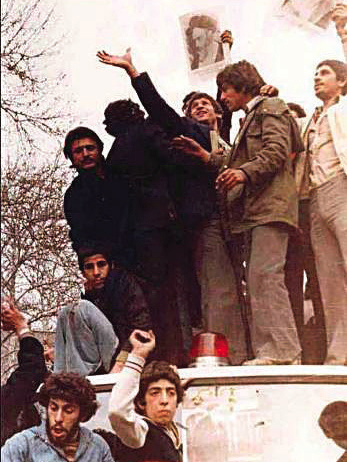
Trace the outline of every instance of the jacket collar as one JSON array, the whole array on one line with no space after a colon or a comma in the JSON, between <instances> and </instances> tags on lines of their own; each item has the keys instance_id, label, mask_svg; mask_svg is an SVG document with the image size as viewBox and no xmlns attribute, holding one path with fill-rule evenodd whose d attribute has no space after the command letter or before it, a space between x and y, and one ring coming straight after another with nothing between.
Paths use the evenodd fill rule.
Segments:
<instances>
[{"instance_id":1,"label":"jacket collar","mask_svg":"<svg viewBox=\"0 0 347 462\"><path fill-rule=\"evenodd\" d=\"M255 110L258 106L266 97L262 96L258 96L254 98L247 104L251 107L247 113L243 123L237 135L236 136L232 149L232 153L231 157L232 159L233 155L236 151L243 137L247 130L249 125L253 118L255 114Z\"/></svg>"}]
</instances>

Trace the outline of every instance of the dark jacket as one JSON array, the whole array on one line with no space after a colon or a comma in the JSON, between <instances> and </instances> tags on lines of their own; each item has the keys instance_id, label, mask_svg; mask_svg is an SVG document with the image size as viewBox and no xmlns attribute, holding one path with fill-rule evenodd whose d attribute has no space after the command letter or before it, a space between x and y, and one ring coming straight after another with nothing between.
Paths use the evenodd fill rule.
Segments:
<instances>
[{"instance_id":1,"label":"dark jacket","mask_svg":"<svg viewBox=\"0 0 347 462\"><path fill-rule=\"evenodd\" d=\"M217 207L217 199L215 187L216 172L214 168L209 169L201 160L172 150L171 162L173 167L174 175L172 186L173 196L175 200L178 215L187 227L199 225L202 220L208 219ZM147 73L142 73L131 82L146 110L154 122L161 126L170 137L182 135L192 138L207 150L211 150L209 128L189 118L179 116L161 97L152 83Z\"/></svg>"},{"instance_id":2,"label":"dark jacket","mask_svg":"<svg viewBox=\"0 0 347 462\"><path fill-rule=\"evenodd\" d=\"M146 420L149 428L144 445L140 448L133 449L125 445L118 439L117 452L117 461L122 462L182 462L182 454L180 449L176 449L170 436L166 434L166 432L159 427L148 420Z\"/></svg>"},{"instance_id":3,"label":"dark jacket","mask_svg":"<svg viewBox=\"0 0 347 462\"><path fill-rule=\"evenodd\" d=\"M170 154L165 136L160 127L152 123L148 119L129 124L117 133L116 138L107 156L106 163L113 171L127 183L130 195L129 199L132 221L135 230L146 230L167 227L174 218L174 211L169 190L169 172L168 163Z\"/></svg>"},{"instance_id":4,"label":"dark jacket","mask_svg":"<svg viewBox=\"0 0 347 462\"><path fill-rule=\"evenodd\" d=\"M99 290L89 291L82 297L90 301L101 310L111 323L119 340L119 344L117 352L121 350L131 351L131 346L128 340L131 333L134 329L139 329L147 331L152 328L151 320L148 307L141 288L135 277L125 270L120 268L112 269L106 280L103 288Z\"/></svg>"},{"instance_id":5,"label":"dark jacket","mask_svg":"<svg viewBox=\"0 0 347 462\"><path fill-rule=\"evenodd\" d=\"M112 249L115 257L125 263L131 252L131 243L129 239L129 193L127 183L121 178L113 174L109 169L105 167L105 179L96 176L95 170L79 170L78 175L67 190L64 199L64 210L66 219L70 228L70 236L74 250L78 252L81 247L95 248L101 244Z\"/></svg>"},{"instance_id":6,"label":"dark jacket","mask_svg":"<svg viewBox=\"0 0 347 462\"><path fill-rule=\"evenodd\" d=\"M20 340L19 344L18 361L18 367L10 376L5 385L1 386L1 445L15 433L24 429L40 423L40 417L33 405L35 394L38 387L43 381L47 371L43 354L44 350L42 344L35 337L27 336ZM25 413L23 425L19 428L16 422L21 411Z\"/></svg>"},{"instance_id":7,"label":"dark jacket","mask_svg":"<svg viewBox=\"0 0 347 462\"><path fill-rule=\"evenodd\" d=\"M298 202L290 157L293 147L290 118L286 104L278 98L269 98L263 97L247 115L233 148L228 167L242 169L247 177L247 183L235 201L236 206L233 214L224 225L231 232L236 233L241 232L259 225L271 223L280 223L286 226L295 228L297 226ZM220 163L218 157L212 156L211 163ZM224 201L228 201L228 196L224 196ZM230 203L226 207L230 212ZM233 189L229 194L233 195Z\"/></svg>"}]
</instances>

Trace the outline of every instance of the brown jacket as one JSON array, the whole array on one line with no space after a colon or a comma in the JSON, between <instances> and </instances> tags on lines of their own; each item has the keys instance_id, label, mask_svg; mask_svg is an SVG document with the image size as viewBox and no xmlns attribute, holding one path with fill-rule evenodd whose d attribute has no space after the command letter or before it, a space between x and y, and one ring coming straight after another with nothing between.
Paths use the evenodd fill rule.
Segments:
<instances>
[{"instance_id":1,"label":"brown jacket","mask_svg":"<svg viewBox=\"0 0 347 462\"><path fill-rule=\"evenodd\" d=\"M236 139L227 166L220 165L220 159L212 154L210 162L216 166L242 169L246 173L248 182L242 188L238 185L221 198L222 216L226 237L231 233L239 233L257 226L272 223L276 223L295 228L297 224L297 211L298 203L291 162L289 155L293 148L293 135L287 106L283 101L277 98L260 98L255 106L247 115Z\"/></svg>"}]
</instances>

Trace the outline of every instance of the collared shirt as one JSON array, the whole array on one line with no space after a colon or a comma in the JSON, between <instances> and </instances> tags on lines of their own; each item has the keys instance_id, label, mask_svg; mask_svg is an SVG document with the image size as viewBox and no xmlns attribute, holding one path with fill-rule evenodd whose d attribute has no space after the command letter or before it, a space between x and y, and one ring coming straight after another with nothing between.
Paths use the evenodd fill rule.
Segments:
<instances>
[{"instance_id":1,"label":"collared shirt","mask_svg":"<svg viewBox=\"0 0 347 462\"><path fill-rule=\"evenodd\" d=\"M331 130L329 124L326 107L326 109L322 110L317 120L311 122L308 135L309 137L309 151L311 172L310 175L310 180L311 188L316 188L322 185L343 171L343 167L337 154L334 144ZM334 104L338 103L338 99L336 99L333 103Z\"/></svg>"}]
</instances>

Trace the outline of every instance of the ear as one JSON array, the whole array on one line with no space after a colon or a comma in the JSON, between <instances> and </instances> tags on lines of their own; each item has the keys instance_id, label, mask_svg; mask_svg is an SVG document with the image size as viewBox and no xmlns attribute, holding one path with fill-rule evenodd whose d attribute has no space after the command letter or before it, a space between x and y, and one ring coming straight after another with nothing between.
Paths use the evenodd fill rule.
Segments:
<instances>
[{"instance_id":1,"label":"ear","mask_svg":"<svg viewBox=\"0 0 347 462\"><path fill-rule=\"evenodd\" d=\"M138 407L143 411L145 410L146 402L144 399L142 400L137 402Z\"/></svg>"},{"instance_id":2,"label":"ear","mask_svg":"<svg viewBox=\"0 0 347 462\"><path fill-rule=\"evenodd\" d=\"M345 80L339 80L337 81L340 88L342 92L343 95L343 91L347 86L347 79L343 79Z\"/></svg>"}]
</instances>

